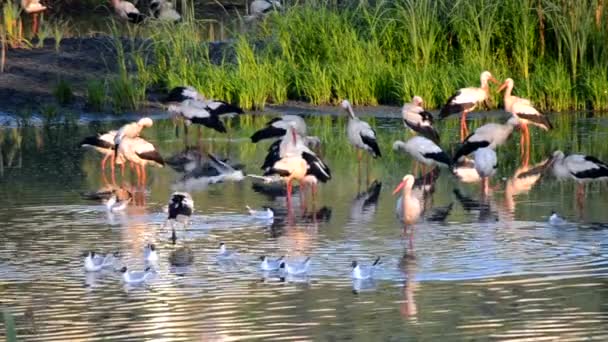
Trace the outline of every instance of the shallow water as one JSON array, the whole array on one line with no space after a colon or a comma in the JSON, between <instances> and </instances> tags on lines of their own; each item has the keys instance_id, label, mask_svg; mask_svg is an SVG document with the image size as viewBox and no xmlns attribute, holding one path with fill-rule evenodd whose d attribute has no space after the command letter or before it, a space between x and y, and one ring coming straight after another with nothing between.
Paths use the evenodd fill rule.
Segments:
<instances>
[{"instance_id":1,"label":"shallow water","mask_svg":"<svg viewBox=\"0 0 608 342\"><path fill-rule=\"evenodd\" d=\"M608 318L608 239L605 186L589 186L584 207L576 205L573 185L544 177L526 193L514 195L503 186L519 166L518 135L498 151L500 167L492 182L499 186L487 200L481 200L478 185L461 185L445 171L440 174L431 203L434 209L453 205L444 222L423 220L405 234L395 214L395 197L389 194L404 174L412 171L410 160L389 150L393 140L405 138L399 119L369 118L375 122L385 157L371 162L369 181L383 182L377 203L364 205L356 196L368 187L364 166L359 179L355 155L345 144L343 119L327 116L307 118L313 134L321 136L325 144L321 153L332 169L334 179L320 187L318 204L302 203L296 194L293 218L285 216L285 199L255 192L251 180L208 185L169 168L149 170L148 186L125 212L109 214L101 203L84 199L80 194L102 188L112 177L102 178L97 153L76 148L81 137L116 126L117 122L91 122L84 126L60 125L51 127L5 128L1 130L0 233L0 307L13 312L19 336L25 340L223 340L259 339L272 340L423 340L606 339ZM554 149L583 152L608 160L606 119L570 114L552 118L558 128L548 136L533 129L532 163L539 162ZM232 139L203 131L205 138L198 148L244 164L248 172L258 173L268 143L250 144L247 137L267 120L264 116L232 122ZM158 274L144 286L123 286L120 275L110 270L96 274L85 274L81 255L90 248L100 252L121 251L121 262L133 269L143 270L143 246L152 241L158 246L161 261ZM168 230L162 228L166 215L163 209L172 190L190 190L197 210L187 231L178 229L178 244L192 248L195 262L187 268L174 268L167 262L173 249ZM313 264L307 278L283 278L258 271L258 257L263 254L298 259L310 256ZM172 121L159 121L145 134L167 158L185 149L183 131L177 138ZM353 282L349 277L351 260L371 263L377 255L383 260L373 282ZM272 206L279 213L272 224L250 218L244 207ZM220 240L239 253L232 262L218 262L214 255ZM552 209L565 216L571 223L557 228L546 223ZM442 141L453 141L458 129L455 121L443 124ZM196 133L191 131L189 145L194 145Z\"/></svg>"}]
</instances>

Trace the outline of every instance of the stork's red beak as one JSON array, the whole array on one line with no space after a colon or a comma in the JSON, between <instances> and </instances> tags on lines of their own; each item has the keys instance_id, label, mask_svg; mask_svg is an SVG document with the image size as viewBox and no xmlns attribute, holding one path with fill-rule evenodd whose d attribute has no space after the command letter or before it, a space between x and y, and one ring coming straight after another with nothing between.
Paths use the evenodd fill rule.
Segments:
<instances>
[{"instance_id":1,"label":"stork's red beak","mask_svg":"<svg viewBox=\"0 0 608 342\"><path fill-rule=\"evenodd\" d=\"M507 83L505 82L498 88L497 92L501 92L502 91L507 87Z\"/></svg>"},{"instance_id":2,"label":"stork's red beak","mask_svg":"<svg viewBox=\"0 0 608 342\"><path fill-rule=\"evenodd\" d=\"M405 181L401 181L393 191L393 195L397 194L405 185Z\"/></svg>"},{"instance_id":3,"label":"stork's red beak","mask_svg":"<svg viewBox=\"0 0 608 342\"><path fill-rule=\"evenodd\" d=\"M494 83L496 84L500 84L500 83L496 78L492 77L490 77L489 80Z\"/></svg>"}]
</instances>

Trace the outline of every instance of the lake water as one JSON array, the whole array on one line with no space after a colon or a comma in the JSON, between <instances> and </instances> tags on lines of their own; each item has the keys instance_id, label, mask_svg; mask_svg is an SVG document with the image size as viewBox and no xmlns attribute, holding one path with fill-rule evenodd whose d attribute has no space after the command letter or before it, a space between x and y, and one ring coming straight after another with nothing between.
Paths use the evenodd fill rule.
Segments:
<instances>
[{"instance_id":1,"label":"lake water","mask_svg":"<svg viewBox=\"0 0 608 342\"><path fill-rule=\"evenodd\" d=\"M209 185L170 168L148 169L148 187L138 193L138 203L121 213L108 213L101 203L85 199L81 194L103 188L111 178L102 176L97 153L76 147L82 137L118 126L119 122L92 122L85 125L61 124L48 127L6 127L0 130L2 165L0 169L0 307L13 313L19 338L34 341L103 340L215 341L251 339L276 340L569 340L608 339L608 244L608 202L605 185L588 186L584 206L576 205L574 184L544 177L527 192L515 194L504 186L519 167L519 132L498 151L499 169L491 184L498 186L489 198L481 200L479 184L462 185L445 170L439 176L427 211L452 206L444 221L422 220L406 233L395 215L395 197L390 194L403 175L412 171L411 159L389 151L393 140L406 138L400 120L392 118L367 118L375 123L385 157L371 161L369 177L358 178L356 155L346 144L343 117L307 117L311 131L325 142L320 152L331 168L335 178L320 187L317 203L301 203L296 193L292 218L285 216L285 199L254 191L252 180ZM608 161L607 120L577 113L550 117L557 128L548 135L531 128L533 148L530 164L540 162L555 149L586 153ZM247 138L269 118L257 115L232 122L230 138L203 130L203 141L197 147L196 134L191 129L188 146L242 163L249 173L258 173L269 142L251 144ZM83 269L83 253L92 249L100 252L121 251L121 262L133 269L143 270L143 246L152 242L157 245L161 259L158 274L144 286L125 286L113 270L88 275ZM187 268L172 268L167 260L175 248L163 226L167 200L172 191L186 189L193 195L196 210L188 230L178 229L178 245L193 249L194 263ZM308 278L284 278L259 272L259 255L297 259L311 256L312 264ZM174 122L165 119L143 134L167 157L185 150L183 131L176 138ZM373 283L354 283L350 278L351 260L370 264L377 255L383 260ZM251 220L244 207L271 206L279 213L273 224ZM366 190L368 178L382 183L378 201L365 203L358 194ZM215 256L220 241L239 253L233 263L219 263ZM442 125L442 141L455 142L459 130L455 119ZM546 222L553 209L572 223L555 228ZM474 127L494 118L481 118L472 123ZM445 149L452 150L455 144L443 143ZM0 336L5 332L0 321Z\"/></svg>"}]
</instances>

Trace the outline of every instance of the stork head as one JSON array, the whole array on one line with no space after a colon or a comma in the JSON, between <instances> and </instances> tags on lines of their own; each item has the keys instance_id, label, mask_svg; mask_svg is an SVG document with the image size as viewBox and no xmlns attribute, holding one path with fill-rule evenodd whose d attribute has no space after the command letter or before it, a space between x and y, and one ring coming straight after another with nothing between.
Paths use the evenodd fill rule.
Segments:
<instances>
[{"instance_id":1,"label":"stork head","mask_svg":"<svg viewBox=\"0 0 608 342\"><path fill-rule=\"evenodd\" d=\"M508 89L512 89L514 85L514 82L512 78L507 78L503 83L498 89L497 91L500 92L505 89L508 88Z\"/></svg>"},{"instance_id":2,"label":"stork head","mask_svg":"<svg viewBox=\"0 0 608 342\"><path fill-rule=\"evenodd\" d=\"M139 119L137 123L139 126L146 127L150 127L154 124L153 123L152 119L148 117L146 117Z\"/></svg>"},{"instance_id":3,"label":"stork head","mask_svg":"<svg viewBox=\"0 0 608 342\"><path fill-rule=\"evenodd\" d=\"M412 100L413 104L416 106L422 106L423 102L423 99L419 96L414 96Z\"/></svg>"},{"instance_id":4,"label":"stork head","mask_svg":"<svg viewBox=\"0 0 608 342\"><path fill-rule=\"evenodd\" d=\"M496 84L499 84L499 81L494 78L492 74L488 71L483 71L480 76L480 79L482 87L487 86L488 82L489 81L490 81Z\"/></svg>"},{"instance_id":5,"label":"stork head","mask_svg":"<svg viewBox=\"0 0 608 342\"><path fill-rule=\"evenodd\" d=\"M564 159L565 155L561 150L555 150L552 155L554 160Z\"/></svg>"},{"instance_id":6,"label":"stork head","mask_svg":"<svg viewBox=\"0 0 608 342\"><path fill-rule=\"evenodd\" d=\"M398 193L401 190L405 188L406 189L410 189L413 187L415 180L414 176L410 174L408 174L403 177L402 182L400 182L393 192L394 195Z\"/></svg>"},{"instance_id":7,"label":"stork head","mask_svg":"<svg viewBox=\"0 0 608 342\"><path fill-rule=\"evenodd\" d=\"M347 100L343 100L341 103L341 107L346 110L350 110L348 109L351 108L351 105L349 101Z\"/></svg>"}]
</instances>

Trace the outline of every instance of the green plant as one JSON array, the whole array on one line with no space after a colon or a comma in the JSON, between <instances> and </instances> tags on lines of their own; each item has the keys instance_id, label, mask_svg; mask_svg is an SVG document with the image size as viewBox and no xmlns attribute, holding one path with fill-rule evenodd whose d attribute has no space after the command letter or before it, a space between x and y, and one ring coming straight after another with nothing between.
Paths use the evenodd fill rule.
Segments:
<instances>
[{"instance_id":1,"label":"green plant","mask_svg":"<svg viewBox=\"0 0 608 342\"><path fill-rule=\"evenodd\" d=\"M46 126L52 125L58 123L59 119L60 119L59 110L56 106L48 104L49 105L44 105L40 107L40 114L42 117L43 125Z\"/></svg>"},{"instance_id":2,"label":"green plant","mask_svg":"<svg viewBox=\"0 0 608 342\"><path fill-rule=\"evenodd\" d=\"M91 80L87 82L86 91L86 103L89 109L97 112L102 111L105 101L106 94L105 83L101 81L97 80Z\"/></svg>"},{"instance_id":3,"label":"green plant","mask_svg":"<svg viewBox=\"0 0 608 342\"><path fill-rule=\"evenodd\" d=\"M71 87L69 83L63 79L59 79L53 90L53 94L55 98L60 105L66 105L72 102L74 98L73 93Z\"/></svg>"}]
</instances>

